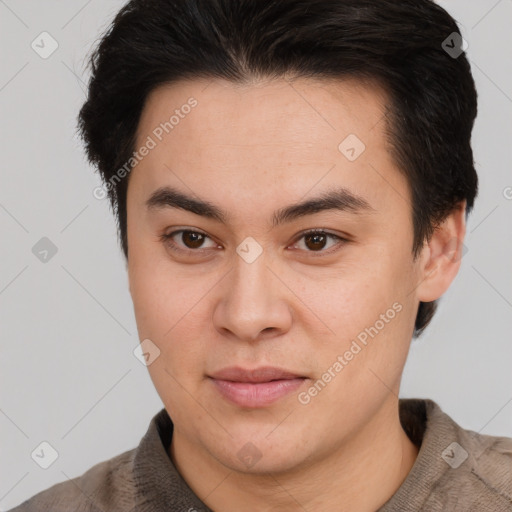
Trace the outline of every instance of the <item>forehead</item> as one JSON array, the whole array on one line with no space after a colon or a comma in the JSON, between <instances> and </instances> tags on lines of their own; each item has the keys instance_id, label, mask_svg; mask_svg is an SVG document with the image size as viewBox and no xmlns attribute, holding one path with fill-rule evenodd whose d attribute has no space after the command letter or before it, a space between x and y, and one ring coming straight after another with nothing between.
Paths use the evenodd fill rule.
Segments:
<instances>
[{"instance_id":1,"label":"forehead","mask_svg":"<svg viewBox=\"0 0 512 512\"><path fill-rule=\"evenodd\" d=\"M148 96L138 125L136 147L142 147L150 138L155 145L134 170L130 182L134 179L146 197L158 187L172 182L185 190L192 189L204 198L215 197L227 205L237 196L246 208L258 208L257 197L263 195L271 203L277 204L284 194L290 198L301 198L314 187L318 193L330 185L341 184L372 202L372 195L378 195L381 203L405 185L391 160L385 132L386 95L376 84L366 85L354 80L278 79L241 85L217 79L185 81L160 86Z\"/></svg>"},{"instance_id":2,"label":"forehead","mask_svg":"<svg viewBox=\"0 0 512 512\"><path fill-rule=\"evenodd\" d=\"M174 112L180 117L172 121L172 131L190 134L190 130L207 135L210 141L220 144L248 144L252 138L257 141L274 141L277 134L281 140L311 141L323 139L328 128L336 140L345 133L358 132L365 135L379 125L385 115L388 99L383 90L377 83L364 84L353 78L345 80L300 78L292 81L281 78L240 84L218 79L185 80L159 86L148 95L139 123L138 136L150 133L162 123L168 122ZM225 140L225 129L232 127L229 140ZM186 117L193 117L196 122L180 123ZM190 110L187 105L192 99L196 105ZM380 133L378 128L373 134ZM177 131L178 124L183 125Z\"/></svg>"}]
</instances>

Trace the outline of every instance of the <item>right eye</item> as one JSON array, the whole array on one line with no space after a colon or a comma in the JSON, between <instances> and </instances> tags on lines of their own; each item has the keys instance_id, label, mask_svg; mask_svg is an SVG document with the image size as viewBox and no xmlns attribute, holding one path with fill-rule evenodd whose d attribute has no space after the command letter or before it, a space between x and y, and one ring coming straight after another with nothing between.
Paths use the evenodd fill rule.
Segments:
<instances>
[{"instance_id":1,"label":"right eye","mask_svg":"<svg viewBox=\"0 0 512 512\"><path fill-rule=\"evenodd\" d=\"M164 243L168 247L172 250L178 252L187 253L202 252L207 249L201 248L205 240L211 238L204 233L199 231L184 229L176 230L170 233L161 235L160 238ZM179 243L175 239L177 236L180 241L184 245L180 247ZM218 245L214 243L214 247L218 247Z\"/></svg>"}]
</instances>

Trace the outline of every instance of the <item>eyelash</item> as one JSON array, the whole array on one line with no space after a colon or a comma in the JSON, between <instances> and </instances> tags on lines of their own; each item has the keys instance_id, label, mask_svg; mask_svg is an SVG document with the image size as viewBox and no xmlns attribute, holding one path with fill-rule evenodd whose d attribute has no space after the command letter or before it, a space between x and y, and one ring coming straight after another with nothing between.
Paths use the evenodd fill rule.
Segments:
<instances>
[{"instance_id":1,"label":"eyelash","mask_svg":"<svg viewBox=\"0 0 512 512\"><path fill-rule=\"evenodd\" d=\"M336 246L327 250L313 251L306 251L314 257L329 255L340 250L343 245L350 240L321 229L316 228L302 232L295 240L294 245L308 235L313 235L318 234L325 235L333 239L337 239L338 243ZM200 231L189 229L179 229L168 234L164 234L159 237L163 243L169 247L173 251L179 253L186 253L190 254L195 253L200 253L209 249L184 249L179 247L171 240L175 235L186 232L191 233L204 235L205 237L210 238L206 233Z\"/></svg>"}]
</instances>

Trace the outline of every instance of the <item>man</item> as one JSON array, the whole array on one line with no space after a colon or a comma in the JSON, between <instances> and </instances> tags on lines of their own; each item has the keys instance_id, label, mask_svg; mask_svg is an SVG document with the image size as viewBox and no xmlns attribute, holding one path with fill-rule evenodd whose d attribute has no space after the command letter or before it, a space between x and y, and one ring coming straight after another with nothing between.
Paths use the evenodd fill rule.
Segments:
<instances>
[{"instance_id":1,"label":"man","mask_svg":"<svg viewBox=\"0 0 512 512\"><path fill-rule=\"evenodd\" d=\"M80 113L79 124L90 161L98 166L117 217L140 340L152 380L164 404L138 447L93 467L82 476L44 491L13 510L262 511L512 511L512 439L477 434L460 427L431 400L398 399L401 377L412 337L421 334L435 313L436 300L448 289L459 269L466 220L478 191L470 140L476 109L476 93L456 22L430 0L262 1L258 0L132 0L121 10L94 54L88 98Z\"/></svg>"}]
</instances>

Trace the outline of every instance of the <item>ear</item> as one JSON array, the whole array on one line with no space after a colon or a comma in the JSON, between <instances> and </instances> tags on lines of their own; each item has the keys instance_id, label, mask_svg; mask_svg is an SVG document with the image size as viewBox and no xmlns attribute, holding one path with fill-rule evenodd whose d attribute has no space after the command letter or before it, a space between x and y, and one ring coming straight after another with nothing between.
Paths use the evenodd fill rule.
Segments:
<instances>
[{"instance_id":1,"label":"ear","mask_svg":"<svg viewBox=\"0 0 512 512\"><path fill-rule=\"evenodd\" d=\"M420 283L417 289L417 296L420 302L431 302L442 296L452 283L459 270L463 253L463 242L466 231L465 213L466 209L466 201L459 202L456 207L448 216L435 230L429 242L425 243L420 255L419 279Z\"/></svg>"}]
</instances>

